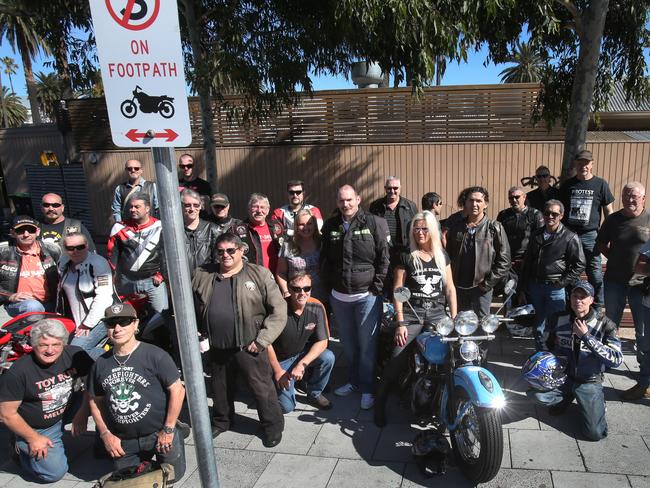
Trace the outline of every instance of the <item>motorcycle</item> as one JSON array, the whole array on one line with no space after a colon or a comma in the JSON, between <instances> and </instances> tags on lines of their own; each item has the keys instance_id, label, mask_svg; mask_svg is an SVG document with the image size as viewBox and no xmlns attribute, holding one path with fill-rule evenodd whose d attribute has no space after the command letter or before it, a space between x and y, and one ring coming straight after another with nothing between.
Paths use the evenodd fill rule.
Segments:
<instances>
[{"instance_id":1,"label":"motorcycle","mask_svg":"<svg viewBox=\"0 0 650 488\"><path fill-rule=\"evenodd\" d=\"M409 302L411 292L402 286L394 291L394 296L397 301L407 304L423 329L415 340L416 345L411 366L411 408L422 426L432 425L432 429L420 434L428 435L433 431L440 435L449 432L453 451L462 472L475 483L484 483L494 478L500 469L503 452L503 437L501 413L506 404L504 393L494 375L481 365L486 353L478 346L481 342L495 339L494 333L504 319L495 314L488 315L479 321L477 315L471 311L460 312L454 320L447 316L436 324L427 323L420 318ZM484 333L474 335L480 327Z\"/></svg>"},{"instance_id":2,"label":"motorcycle","mask_svg":"<svg viewBox=\"0 0 650 488\"><path fill-rule=\"evenodd\" d=\"M165 95L159 96L151 96L143 92L140 86L136 86L132 93L133 97L122 102L120 109L123 116L130 119L136 116L138 111L138 106L143 113L158 113L163 117L168 119L173 117L175 112L173 104L174 98Z\"/></svg>"}]
</instances>

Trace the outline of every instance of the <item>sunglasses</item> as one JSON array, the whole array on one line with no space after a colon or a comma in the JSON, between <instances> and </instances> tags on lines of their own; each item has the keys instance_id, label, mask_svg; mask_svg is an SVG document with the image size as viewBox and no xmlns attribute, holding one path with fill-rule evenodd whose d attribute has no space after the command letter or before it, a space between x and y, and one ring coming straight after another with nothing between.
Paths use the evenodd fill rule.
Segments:
<instances>
[{"instance_id":1,"label":"sunglasses","mask_svg":"<svg viewBox=\"0 0 650 488\"><path fill-rule=\"evenodd\" d=\"M201 207L201 205L200 204L192 203L183 203L184 208L188 208L186 209L193 208L197 208L197 209Z\"/></svg>"},{"instance_id":2,"label":"sunglasses","mask_svg":"<svg viewBox=\"0 0 650 488\"><path fill-rule=\"evenodd\" d=\"M192 164L180 164L179 167L183 169L189 169L193 168L194 165Z\"/></svg>"},{"instance_id":3,"label":"sunglasses","mask_svg":"<svg viewBox=\"0 0 650 488\"><path fill-rule=\"evenodd\" d=\"M425 227L417 227L413 228L414 233L422 233L427 234L429 231L429 229Z\"/></svg>"},{"instance_id":4,"label":"sunglasses","mask_svg":"<svg viewBox=\"0 0 650 488\"><path fill-rule=\"evenodd\" d=\"M118 325L122 327L126 327L132 324L136 319L135 318L131 318L125 317L127 318L122 318L115 320L106 321L105 324L107 328L112 329L113 329Z\"/></svg>"},{"instance_id":5,"label":"sunglasses","mask_svg":"<svg viewBox=\"0 0 650 488\"><path fill-rule=\"evenodd\" d=\"M70 246L65 245L65 250L70 252L75 251L81 251L87 248L86 244L80 244L82 245Z\"/></svg>"},{"instance_id":6,"label":"sunglasses","mask_svg":"<svg viewBox=\"0 0 650 488\"><path fill-rule=\"evenodd\" d=\"M509 198L507 199L512 200L517 200L523 197L523 195L511 195L507 197Z\"/></svg>"},{"instance_id":7,"label":"sunglasses","mask_svg":"<svg viewBox=\"0 0 650 488\"><path fill-rule=\"evenodd\" d=\"M45 208L51 208L49 207L56 208L60 208L62 205L62 203L54 202L53 203L47 202L42 202L42 207Z\"/></svg>"},{"instance_id":8,"label":"sunglasses","mask_svg":"<svg viewBox=\"0 0 650 488\"><path fill-rule=\"evenodd\" d=\"M296 286L289 286L289 290L292 292L297 293L301 292L308 293L312 290L312 286L306 286L302 287Z\"/></svg>"},{"instance_id":9,"label":"sunglasses","mask_svg":"<svg viewBox=\"0 0 650 488\"><path fill-rule=\"evenodd\" d=\"M288 193L290 195L301 195L303 192L303 190L289 190Z\"/></svg>"},{"instance_id":10,"label":"sunglasses","mask_svg":"<svg viewBox=\"0 0 650 488\"><path fill-rule=\"evenodd\" d=\"M540 174L536 175L536 178L546 178L550 177L550 174Z\"/></svg>"},{"instance_id":11,"label":"sunglasses","mask_svg":"<svg viewBox=\"0 0 650 488\"><path fill-rule=\"evenodd\" d=\"M386 191L395 191L399 190L400 187L394 186L386 186L384 187Z\"/></svg>"},{"instance_id":12,"label":"sunglasses","mask_svg":"<svg viewBox=\"0 0 650 488\"><path fill-rule=\"evenodd\" d=\"M128 167L125 169L129 172L136 172L141 170L141 168L139 167Z\"/></svg>"},{"instance_id":13,"label":"sunglasses","mask_svg":"<svg viewBox=\"0 0 650 488\"><path fill-rule=\"evenodd\" d=\"M225 249L217 249L216 252L218 256L222 256L226 254L226 253L232 256L235 254L238 249L239 248L227 248Z\"/></svg>"},{"instance_id":14,"label":"sunglasses","mask_svg":"<svg viewBox=\"0 0 650 488\"><path fill-rule=\"evenodd\" d=\"M34 234L37 232L37 228L32 226L22 226L13 230L19 235L25 233L23 232L27 232L30 234Z\"/></svg>"},{"instance_id":15,"label":"sunglasses","mask_svg":"<svg viewBox=\"0 0 650 488\"><path fill-rule=\"evenodd\" d=\"M552 217L554 218L560 216L561 214L557 212L549 211L545 211L544 214L544 216L548 217Z\"/></svg>"}]
</instances>

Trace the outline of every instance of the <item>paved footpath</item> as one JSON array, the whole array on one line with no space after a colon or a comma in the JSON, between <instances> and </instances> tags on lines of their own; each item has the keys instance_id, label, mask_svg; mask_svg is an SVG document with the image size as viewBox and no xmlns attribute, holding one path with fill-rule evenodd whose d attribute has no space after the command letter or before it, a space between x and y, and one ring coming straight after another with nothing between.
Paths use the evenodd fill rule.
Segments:
<instances>
[{"instance_id":1,"label":"paved footpath","mask_svg":"<svg viewBox=\"0 0 650 488\"><path fill-rule=\"evenodd\" d=\"M354 487L472 487L457 468L450 467L446 475L427 479L422 477L413 461L410 443L417 431L410 424L410 416L393 397L388 412L391 423L381 430L373 425L371 411L360 411L358 393L344 399L329 394L335 405L331 411L319 412L301 402L296 411L287 416L283 441L273 449L264 448L257 432L257 415L253 405L244 396L237 403L236 424L233 431L222 434L214 441L221 488ZM592 488L650 488L650 402L646 400L633 403L619 402L618 392L633 385L632 375L638 368L631 341L624 341L625 361L621 367L606 374L605 386L609 435L605 440L595 443L582 440L576 431L577 411L575 403L563 417L550 417L544 409L532 405L524 396L525 386L519 378L519 369L533 348L531 339L511 338L504 334L490 345L490 368L507 390L508 406L504 416L504 454L501 472L485 487ZM58 488L89 488L97 478L111 470L109 461L95 459L92 454L93 434L78 438L65 438L70 460L70 471L63 480L50 486ZM0 429L0 487L21 488L41 485L24 480L10 456L6 429ZM176 487L189 488L201 487L192 435L187 441L187 474ZM334 385L344 383L345 373L340 345L333 341L331 346L340 361L335 370Z\"/></svg>"}]
</instances>

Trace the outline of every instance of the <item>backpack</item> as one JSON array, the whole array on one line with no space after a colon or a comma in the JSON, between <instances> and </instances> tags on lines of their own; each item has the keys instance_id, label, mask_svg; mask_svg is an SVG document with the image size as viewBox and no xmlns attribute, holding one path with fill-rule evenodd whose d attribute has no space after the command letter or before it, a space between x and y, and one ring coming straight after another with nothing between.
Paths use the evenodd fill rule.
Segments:
<instances>
[{"instance_id":1,"label":"backpack","mask_svg":"<svg viewBox=\"0 0 650 488\"><path fill-rule=\"evenodd\" d=\"M173 485L169 483L175 481L174 470L172 465L165 463L160 464L149 462L142 462L141 464L120 469L106 475L99 479L94 486L94 488L164 488Z\"/></svg>"}]
</instances>

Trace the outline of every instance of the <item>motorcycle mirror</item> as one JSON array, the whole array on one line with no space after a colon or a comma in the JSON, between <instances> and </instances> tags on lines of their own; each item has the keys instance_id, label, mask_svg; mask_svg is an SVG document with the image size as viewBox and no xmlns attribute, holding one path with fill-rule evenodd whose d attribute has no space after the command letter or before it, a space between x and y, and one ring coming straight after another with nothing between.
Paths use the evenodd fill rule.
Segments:
<instances>
[{"instance_id":1,"label":"motorcycle mirror","mask_svg":"<svg viewBox=\"0 0 650 488\"><path fill-rule=\"evenodd\" d=\"M517 284L515 279L511 277L506 283L504 287L504 292L506 295L510 295L515 289Z\"/></svg>"},{"instance_id":2,"label":"motorcycle mirror","mask_svg":"<svg viewBox=\"0 0 650 488\"><path fill-rule=\"evenodd\" d=\"M393 296L395 300L401 303L405 303L406 302L410 299L411 295L411 293L409 289L405 287L397 287L393 292Z\"/></svg>"}]
</instances>

